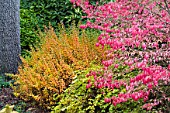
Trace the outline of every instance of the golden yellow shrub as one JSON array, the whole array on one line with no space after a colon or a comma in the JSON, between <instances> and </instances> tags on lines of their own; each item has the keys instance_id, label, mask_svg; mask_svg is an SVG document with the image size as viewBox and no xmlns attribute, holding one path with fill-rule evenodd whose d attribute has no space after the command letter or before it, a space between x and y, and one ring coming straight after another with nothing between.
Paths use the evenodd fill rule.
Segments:
<instances>
[{"instance_id":1,"label":"golden yellow shrub","mask_svg":"<svg viewBox=\"0 0 170 113\"><path fill-rule=\"evenodd\" d=\"M102 55L104 51L101 47L95 47L95 44L98 35L94 34L96 38L90 39L85 31L79 32L79 29L74 25L70 28L69 33L62 25L58 36L54 31L53 28L46 29L44 33L41 33L40 37L43 39L41 47L31 51L31 58L27 59L22 58L23 64L19 68L19 73L13 76L16 82L13 88L15 92L15 95L27 101L32 100L36 101L40 105L47 108L55 104L53 97L54 94L60 94L63 90L67 88L70 83L71 83L74 76L74 71L84 69L89 67L91 62L95 62L101 64L102 59Z\"/></svg>"}]
</instances>

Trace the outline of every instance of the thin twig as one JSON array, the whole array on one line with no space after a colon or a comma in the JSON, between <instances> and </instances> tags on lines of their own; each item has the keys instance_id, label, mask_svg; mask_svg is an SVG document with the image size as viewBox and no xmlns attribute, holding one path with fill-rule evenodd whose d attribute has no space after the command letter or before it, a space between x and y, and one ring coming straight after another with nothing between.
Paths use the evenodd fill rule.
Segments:
<instances>
[{"instance_id":1,"label":"thin twig","mask_svg":"<svg viewBox=\"0 0 170 113\"><path fill-rule=\"evenodd\" d=\"M167 9L167 11L169 14L170 16L170 10L168 6L167 0L164 0L165 5Z\"/></svg>"}]
</instances>

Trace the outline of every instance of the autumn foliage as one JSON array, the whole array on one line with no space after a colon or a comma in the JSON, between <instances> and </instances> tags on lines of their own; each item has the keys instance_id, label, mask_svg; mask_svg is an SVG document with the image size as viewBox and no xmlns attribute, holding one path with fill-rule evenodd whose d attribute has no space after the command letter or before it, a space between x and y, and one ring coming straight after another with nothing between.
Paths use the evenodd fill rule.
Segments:
<instances>
[{"instance_id":1,"label":"autumn foliage","mask_svg":"<svg viewBox=\"0 0 170 113\"><path fill-rule=\"evenodd\" d=\"M62 93L64 89L66 89L71 82L75 75L74 71L79 70L87 69L90 65L90 63L96 63L101 64L102 59L103 49L101 48L94 47L95 42L96 38L93 38L98 35L96 33L92 39L86 35L85 31L79 32L79 29L73 24L67 32L63 25L60 25L60 29L57 36L52 27L51 27L44 32L40 32L40 37L42 41L41 47L36 49L32 49L31 54L31 58L25 59L22 58L23 64L19 68L19 74L12 76L15 80L15 84L13 88L15 92L15 95L27 101L31 100L35 100L38 104L44 107L49 108L56 103L53 99L53 95Z\"/></svg>"},{"instance_id":2,"label":"autumn foliage","mask_svg":"<svg viewBox=\"0 0 170 113\"><path fill-rule=\"evenodd\" d=\"M164 105L163 100L166 101L166 109L170 111L169 104L170 98L169 94L164 92L159 87L161 83L163 87L164 86L169 86L170 78L170 13L170 4L169 0L118 0L103 5L99 5L96 2L96 6L90 4L89 0L70 0L73 4L82 8L87 15L83 17L88 19L87 23L80 26L82 29L89 28L97 29L103 32L101 34L98 38L98 41L95 46L108 46L111 48L107 52L110 59L102 62L105 68L101 69L104 74L98 74L98 72L93 72L88 75L90 76L94 76L95 81L94 83L89 82L87 86L88 89L94 84L95 87L100 89L103 88L108 88L113 90L116 88L118 89L123 87L126 88L126 92L118 94L120 95L110 97L105 99L105 102L113 104L115 106L123 102L126 102L131 99L135 101L142 99L146 102L151 102L146 104L142 107L151 110L155 106ZM134 71L138 69L138 73L134 76L128 78L130 79L118 79L114 76L125 76L129 73ZM159 98L155 97L149 101L150 94L161 94L163 98ZM124 70L115 73L115 70L122 66L128 67ZM156 88L157 91L152 89Z\"/></svg>"}]
</instances>

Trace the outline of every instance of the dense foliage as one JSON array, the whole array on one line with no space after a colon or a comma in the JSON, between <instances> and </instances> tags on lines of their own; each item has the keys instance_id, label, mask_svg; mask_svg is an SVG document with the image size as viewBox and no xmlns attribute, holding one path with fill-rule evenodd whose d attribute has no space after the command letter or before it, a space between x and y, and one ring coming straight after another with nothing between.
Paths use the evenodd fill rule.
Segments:
<instances>
[{"instance_id":1,"label":"dense foliage","mask_svg":"<svg viewBox=\"0 0 170 113\"><path fill-rule=\"evenodd\" d=\"M62 22L67 26L69 26L73 20L74 21L77 23L81 20L81 17L83 14L80 8L74 8L70 2L68 1L70 0L47 0L49 1L43 0L21 0L20 14L21 24L21 40L22 54L23 56L27 56L28 54L27 50L28 51L30 50L30 46L34 47L39 44L39 37L37 36L39 27L42 31L44 28L44 26L48 26L49 24L50 23L56 30L58 23Z\"/></svg>"},{"instance_id":2,"label":"dense foliage","mask_svg":"<svg viewBox=\"0 0 170 113\"><path fill-rule=\"evenodd\" d=\"M21 0L21 8L20 12L21 18L21 39L22 55L26 58L22 58L23 63L19 68L19 73L16 75L11 75L13 80L8 76L0 76L0 90L4 87L8 87L15 81L13 88L16 96L26 101L29 101L48 109L52 109L52 113L99 113L114 112L133 113L166 112L170 112L170 25L170 2L167 0L143 0L139 2L138 0ZM70 25L74 21L76 26L81 19L83 24L79 27L86 30L78 29L74 24ZM43 27L50 24L49 28ZM58 25L61 21L63 24ZM25 103L22 108L26 107ZM26 52L28 50L31 52Z\"/></svg>"},{"instance_id":3,"label":"dense foliage","mask_svg":"<svg viewBox=\"0 0 170 113\"><path fill-rule=\"evenodd\" d=\"M73 21L77 23L76 24L80 21L86 22L85 21L87 20L81 18L84 14L80 8L79 7L75 7L71 4L69 0L21 0L20 14L21 26L21 42L22 52L22 56L27 56L29 55L28 52L30 50L30 46L35 48L35 46L39 44L39 37L37 36L39 27L42 31L44 28L44 26L48 26L49 24L50 23L53 27L55 30L58 26L58 23L62 23L61 22L66 26L68 27ZM90 0L91 2L91 3L95 4L96 1L99 1L101 3L105 3L111 0L105 0L105 2L102 0Z\"/></svg>"},{"instance_id":4,"label":"dense foliage","mask_svg":"<svg viewBox=\"0 0 170 113\"><path fill-rule=\"evenodd\" d=\"M30 47L34 47L39 44L39 40L40 40L37 34L38 34L37 28L38 26L38 22L39 24L38 18L37 18L35 13L32 11L28 9L25 9L21 7L20 12L20 22L21 30L20 28L21 32L20 38L21 42L21 47L22 51L21 51L22 56L27 56L28 54L29 49L30 51Z\"/></svg>"},{"instance_id":5,"label":"dense foliage","mask_svg":"<svg viewBox=\"0 0 170 113\"><path fill-rule=\"evenodd\" d=\"M11 85L14 81L11 79L12 78L3 74L0 74L0 90L3 88L9 88L10 87L10 83Z\"/></svg>"},{"instance_id":6,"label":"dense foliage","mask_svg":"<svg viewBox=\"0 0 170 113\"><path fill-rule=\"evenodd\" d=\"M105 97L110 97L113 95L117 95L120 91L123 92L126 90L123 88L119 90L120 89L115 89L112 91L106 88L104 89L99 90L95 87L93 85L91 89L85 89L88 87L87 85L90 81L94 81L93 77L86 77L90 70L91 71L99 70L102 67L98 65L91 65L91 67L85 70L78 71L74 72L77 73L72 82L69 86L62 94L54 96L54 98L56 101L57 105L52 109L52 113L96 113L114 113L119 111L121 113L130 113L128 112L137 113L145 113L146 111L141 109L140 106L142 105L142 101L136 102L132 102L134 101L130 100L126 103L116 106L116 107L111 104L107 103L107 105L104 100ZM134 73L130 73L129 76L133 76L136 72L132 72ZM120 68L118 69L120 70L124 69L122 68L124 67Z\"/></svg>"},{"instance_id":7,"label":"dense foliage","mask_svg":"<svg viewBox=\"0 0 170 113\"><path fill-rule=\"evenodd\" d=\"M122 87L126 88L126 92L120 92L117 96L113 96L109 98L105 98L105 103L111 103L115 106L118 104L126 102L130 99L137 101L143 99L146 104L142 107L150 111L154 106L161 106L165 101L165 109L161 109L164 113L170 111L169 105L170 101L168 92L163 92L159 88L161 84L162 87L169 86L170 78L170 56L169 52L170 46L170 4L168 0L145 0L141 1L133 0L119 0L102 5L95 4L96 6L91 5L88 0L70 0L75 5L80 6L87 15L83 17L89 19L85 25L79 26L82 28L92 28L97 29L103 31L98 38L98 42L96 46L104 46L106 45L110 47L107 52L110 59L106 61L103 61L104 68L102 69L102 73L94 72L89 75L94 77L95 81L88 83L88 89L94 84L95 87L99 89L104 88L113 89L111 90L122 88ZM138 72L133 78L133 76L128 79L119 78L115 78L115 75L120 76L124 76L134 70L138 70ZM126 70L118 72L118 73L114 71L121 66L125 66L129 67ZM157 98L157 95L154 99L148 98L151 93L156 95L161 93L162 98ZM154 88L159 89L158 92Z\"/></svg>"},{"instance_id":8,"label":"dense foliage","mask_svg":"<svg viewBox=\"0 0 170 113\"><path fill-rule=\"evenodd\" d=\"M59 32L57 36L52 27L45 30L45 33L40 33L40 37L43 39L42 42L41 47L31 51L31 58L26 59L22 59L23 63L19 69L19 73L13 76L15 83L13 87L14 91L15 91L15 95L21 98L26 101L34 100L38 104L46 108L49 108L56 103L53 99L53 95L62 93L68 86L72 81L73 77L75 77L74 71L88 68L92 62L94 63L101 64L102 59L103 49L101 48L94 47L96 40L97 34L93 34L93 38L88 38L85 31L82 31L82 35L79 37L79 29L74 25L70 26L70 29L66 30L62 24Z\"/></svg>"}]
</instances>

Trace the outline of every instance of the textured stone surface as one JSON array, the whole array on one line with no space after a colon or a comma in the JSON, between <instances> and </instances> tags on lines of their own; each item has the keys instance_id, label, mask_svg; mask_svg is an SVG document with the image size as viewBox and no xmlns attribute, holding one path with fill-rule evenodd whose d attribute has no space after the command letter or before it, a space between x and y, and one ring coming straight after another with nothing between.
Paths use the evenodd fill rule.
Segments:
<instances>
[{"instance_id":1,"label":"textured stone surface","mask_svg":"<svg viewBox=\"0 0 170 113\"><path fill-rule=\"evenodd\" d=\"M10 73L16 73L17 71L18 66L19 56L21 50L20 49L20 18L19 14L20 4L20 0L0 0L0 72L5 73L3 72Z\"/></svg>"}]
</instances>

